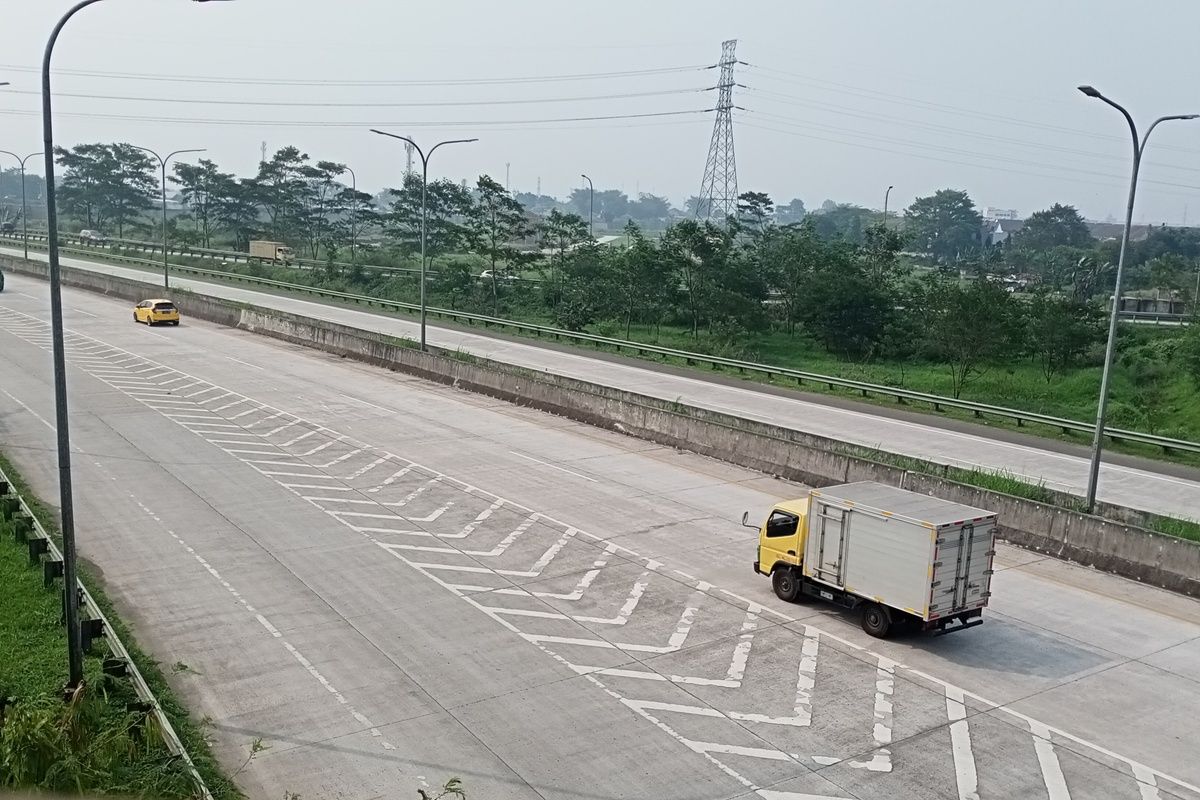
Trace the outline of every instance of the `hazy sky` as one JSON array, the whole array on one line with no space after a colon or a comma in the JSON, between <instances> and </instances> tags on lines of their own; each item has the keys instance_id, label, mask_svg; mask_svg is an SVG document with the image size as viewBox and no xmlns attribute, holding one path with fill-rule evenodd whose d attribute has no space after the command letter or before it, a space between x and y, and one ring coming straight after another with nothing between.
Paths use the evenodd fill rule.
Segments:
<instances>
[{"instance_id":1,"label":"hazy sky","mask_svg":"<svg viewBox=\"0 0 1200 800\"><path fill-rule=\"evenodd\" d=\"M812 209L828 198L880 208L886 186L893 183L892 209L944 186L966 189L979 205L1018 209L1023 215L1056 202L1075 203L1090 219L1122 216L1131 148L1125 123L1114 110L1074 90L1088 82L1129 107L1141 125L1161 114L1200 112L1199 3L1194 0L1029 0L989 4L970 0L758 0L751 2L616 0L592 3L541 0L408 2L400 0L253 0L200 4L179 0L105 0L77 14L61 36L54 62L58 144L121 140L161 150L204 146L223 169L247 175L256 169L264 139L270 150L293 143L314 158L347 162L368 191L396 184L404 162L401 144L367 133L372 126L415 135L423 142L477 135L481 142L439 150L430 174L460 179L486 172L503 182L508 162L512 189L565 196L586 171L601 187L665 194L678 204L699 188L712 125L711 113L584 121L577 119L711 109L716 70L689 69L717 62L722 38L738 38L739 66L735 131L740 189L764 190L779 202L800 196ZM41 148L37 70L47 35L69 0L0 0L0 78L14 84L0 91L0 149L30 152ZM1199 121L1169 123L1156 130L1143 170L1137 220L1174 223L1200 220L1200 125Z\"/></svg>"}]
</instances>

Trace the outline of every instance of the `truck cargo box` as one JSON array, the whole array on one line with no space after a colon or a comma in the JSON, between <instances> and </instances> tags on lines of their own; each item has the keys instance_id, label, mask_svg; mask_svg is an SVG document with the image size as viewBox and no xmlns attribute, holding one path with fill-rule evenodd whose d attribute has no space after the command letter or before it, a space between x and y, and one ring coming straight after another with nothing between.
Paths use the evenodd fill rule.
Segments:
<instances>
[{"instance_id":1,"label":"truck cargo box","mask_svg":"<svg viewBox=\"0 0 1200 800\"><path fill-rule=\"evenodd\" d=\"M873 482L861 482L812 491L802 568L804 576L814 582L906 612L926 622L986 607L989 598L997 518L995 513Z\"/></svg>"}]
</instances>

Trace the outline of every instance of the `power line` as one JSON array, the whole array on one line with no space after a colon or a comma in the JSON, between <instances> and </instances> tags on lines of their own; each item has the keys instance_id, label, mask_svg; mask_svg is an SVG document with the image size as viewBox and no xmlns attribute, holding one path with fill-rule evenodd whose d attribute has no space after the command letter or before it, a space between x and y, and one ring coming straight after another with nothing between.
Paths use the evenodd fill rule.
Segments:
<instances>
[{"instance_id":1,"label":"power line","mask_svg":"<svg viewBox=\"0 0 1200 800\"><path fill-rule=\"evenodd\" d=\"M928 149L1011 163L1029 165L1065 171L1095 174L1107 177L1116 177L1103 173L1098 173L1068 165L1031 161L1004 155L965 149L939 144L933 144L827 125L822 125L764 112L754 112L749 113L760 115L780 124L802 128L814 128L818 130L839 133L870 140L919 148ZM1157 181L1162 185L1183 186L1187 185ZM1200 172L1200 169L1179 167L1179 169Z\"/></svg>"},{"instance_id":2,"label":"power line","mask_svg":"<svg viewBox=\"0 0 1200 800\"><path fill-rule=\"evenodd\" d=\"M1074 135L1098 140L1127 142L1125 138L1090 131L1017 118L1007 115L995 114L974 109L888 93L844 83L809 77L757 65L746 65L751 69L763 72L798 76L803 80L792 80L767 74L759 77L791 84L813 86L821 90L861 97L865 99L930 110L939 113L977 118L989 122ZM1165 144L1156 144L1156 148L1183 152L1196 153L1198 149ZM831 89L817 85L825 84L837 88Z\"/></svg>"},{"instance_id":3,"label":"power line","mask_svg":"<svg viewBox=\"0 0 1200 800\"><path fill-rule=\"evenodd\" d=\"M221 105L268 107L338 108L383 108L495 106L552 103L598 101L701 93L711 91L711 88L688 88L617 94L564 97L497 100L459 101L373 102L326 102L195 99L153 97L143 97L54 92L53 96L63 98L78 98L113 101L148 102L167 104ZM9 94L40 96L40 92L23 90L2 91Z\"/></svg>"},{"instance_id":4,"label":"power line","mask_svg":"<svg viewBox=\"0 0 1200 800\"><path fill-rule=\"evenodd\" d=\"M816 135L799 131L776 128L742 120L739 124L748 128L772 132L794 137L842 145L849 147L906 156L943 163L1002 172L1008 174L1021 175L1095 185L1121 185L1128 178L1121 176L1076 170L1075 172L1094 175L1110 180L1100 181L1061 175L1055 175L983 163L944 158L923 153L907 151ZM1161 185L1189 190L1188 192L1159 190L1163 194L1191 196L1199 187L1145 179L1141 183ZM983 155L971 153L972 157Z\"/></svg>"},{"instance_id":5,"label":"power line","mask_svg":"<svg viewBox=\"0 0 1200 800\"><path fill-rule=\"evenodd\" d=\"M1128 158L1108 153L1100 153L976 131L933 123L927 123L900 117L856 110L851 108L761 89L749 88L752 93L770 98L787 100L789 104L803 106L826 111L835 114L875 122L888 122L938 133L967 136L976 139L1029 148L1093 158L1126 162ZM1200 171L1200 168L1156 162L1148 162L1160 167L1188 171Z\"/></svg>"},{"instance_id":6,"label":"power line","mask_svg":"<svg viewBox=\"0 0 1200 800\"><path fill-rule=\"evenodd\" d=\"M422 127L433 128L470 127L490 125L533 125L566 122L584 122L683 116L711 113L713 108L674 111L518 120L467 120L422 122L404 121L324 121L249 119L218 119L163 117L75 112L55 112L55 116L153 123L176 123L198 125L222 125L256 127L368 128L385 126L396 127ZM17 116L40 116L41 111L10 109L0 109L0 115Z\"/></svg>"},{"instance_id":7,"label":"power line","mask_svg":"<svg viewBox=\"0 0 1200 800\"><path fill-rule=\"evenodd\" d=\"M686 65L682 66L590 73L579 73L545 76L492 77L475 78L418 80L349 80L327 79L264 79L206 76L164 75L137 73L55 69L54 74L64 76L158 82L234 85L314 87L322 86L339 87L396 87L492 85L549 83L604 79L636 78L654 75L705 71L712 65ZM10 72L39 73L41 68L10 65L0 65L0 69Z\"/></svg>"}]
</instances>

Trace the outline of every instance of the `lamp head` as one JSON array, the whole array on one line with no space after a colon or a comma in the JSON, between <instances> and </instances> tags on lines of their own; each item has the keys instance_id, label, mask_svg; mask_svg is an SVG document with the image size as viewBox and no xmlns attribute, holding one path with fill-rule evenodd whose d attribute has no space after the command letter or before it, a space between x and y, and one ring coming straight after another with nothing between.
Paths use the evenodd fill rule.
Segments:
<instances>
[{"instance_id":1,"label":"lamp head","mask_svg":"<svg viewBox=\"0 0 1200 800\"><path fill-rule=\"evenodd\" d=\"M1078 87L1078 90L1088 97L1095 98L1100 98L1101 96L1100 92L1090 85L1083 85Z\"/></svg>"}]
</instances>

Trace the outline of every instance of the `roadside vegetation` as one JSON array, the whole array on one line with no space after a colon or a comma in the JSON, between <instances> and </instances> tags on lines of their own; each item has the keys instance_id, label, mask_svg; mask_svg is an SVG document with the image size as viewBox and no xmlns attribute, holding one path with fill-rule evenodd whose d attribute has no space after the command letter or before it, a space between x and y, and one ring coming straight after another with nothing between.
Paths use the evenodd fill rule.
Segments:
<instances>
[{"instance_id":1,"label":"roadside vegetation","mask_svg":"<svg viewBox=\"0 0 1200 800\"><path fill-rule=\"evenodd\" d=\"M59 591L43 587L41 570L30 566L27 550L13 537L11 523L0 517L0 674L0 792L25 789L69 793L107 794L164 800L195 797L194 781L183 762L169 753L157 728L126 679L104 676L105 643L99 640L85 662L85 685L65 698L63 690L67 677L67 654ZM170 719L216 800L236 800L241 793L222 775L200 731L171 692L156 664L138 650L96 584L85 575L91 593L115 627ZM51 531L52 516L31 501L27 488L18 482L17 489L28 501L46 530ZM18 479L12 466L0 456L0 467L16 483Z\"/></svg>"},{"instance_id":2,"label":"roadside vegetation","mask_svg":"<svg viewBox=\"0 0 1200 800\"><path fill-rule=\"evenodd\" d=\"M688 219L695 197L681 210L650 194L631 199L617 190L575 190L567 200L510 191L485 174L471 184L440 180L429 185L429 300L432 305L730 357L1087 421L1094 415L1105 336L1106 300L1113 285L1118 242L1100 225L1100 240L1072 206L1056 204L1019 223L985 221L966 193L946 188L917 199L897 217L830 201L810 213L799 198L777 206L766 194L745 191L728 226ZM303 269L199 260L198 265L409 303L420 295L416 275L366 267L420 268L420 178L408 174L400 186L372 196L345 185L346 167L284 146L246 178L223 172L211 161L177 165L170 181L188 210L168 222L168 239L177 245L245 251L251 238L279 240L314 262ZM1200 407L1189 401L1200 384L1200 331L1181 326L1122 325L1108 424L1175 438L1200 440ZM156 241L153 167L145 153L123 144L89 144L61 151L63 212L74 226ZM1200 230L1143 227L1128 256L1126 290L1165 299L1171 309L1194 309L1200 268ZM596 233L616 234L607 245L595 245L587 216L591 207Z\"/></svg>"}]
</instances>

